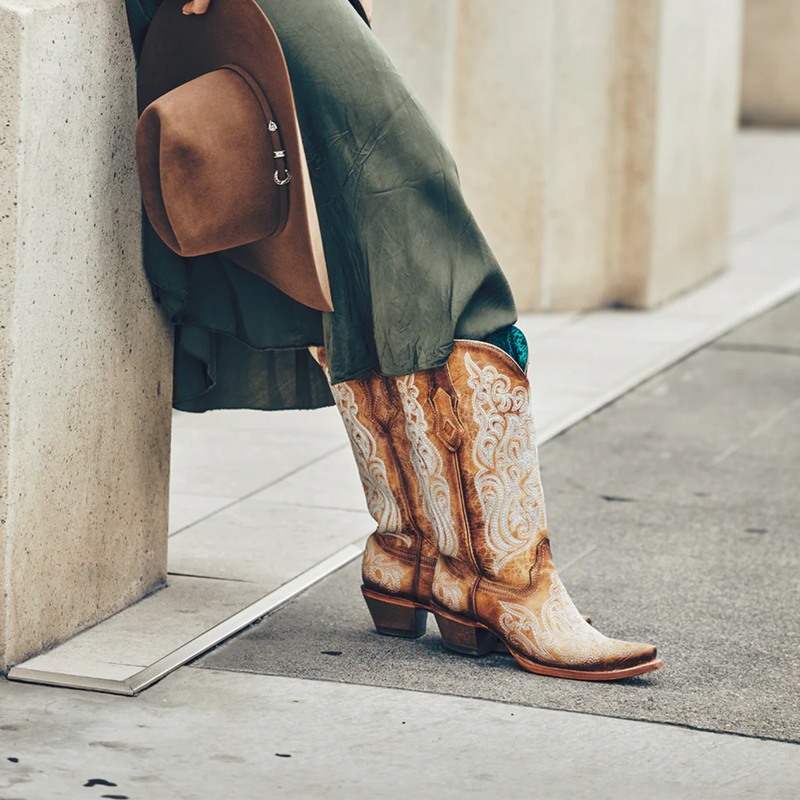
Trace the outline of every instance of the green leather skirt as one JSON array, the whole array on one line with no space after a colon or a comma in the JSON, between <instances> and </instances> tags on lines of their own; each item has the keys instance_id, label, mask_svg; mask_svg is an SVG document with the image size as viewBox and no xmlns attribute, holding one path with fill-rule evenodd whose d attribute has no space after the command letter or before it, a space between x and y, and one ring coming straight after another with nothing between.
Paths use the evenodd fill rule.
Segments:
<instances>
[{"instance_id":1,"label":"green leather skirt","mask_svg":"<svg viewBox=\"0 0 800 800\"><path fill-rule=\"evenodd\" d=\"M346 0L257 0L278 34L286 56L318 210L335 311L326 314L304 307L261 279L217 255L183 258L168 250L145 220L143 261L157 301L175 328L174 407L188 411L228 408L284 409L321 407L333 402L323 373L306 351L308 346L324 344L333 382L340 382L376 370L393 377L441 365L448 359L454 338L482 339L517 320L510 288L463 199L454 162L431 121L392 64L376 37ZM127 0L130 29L137 56L158 0Z\"/></svg>"}]
</instances>

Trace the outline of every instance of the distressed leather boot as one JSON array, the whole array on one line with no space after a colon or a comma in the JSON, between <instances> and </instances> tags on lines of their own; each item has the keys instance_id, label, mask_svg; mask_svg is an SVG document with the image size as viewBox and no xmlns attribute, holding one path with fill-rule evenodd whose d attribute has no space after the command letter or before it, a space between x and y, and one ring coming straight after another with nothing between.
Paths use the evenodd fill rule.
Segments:
<instances>
[{"instance_id":1,"label":"distressed leather boot","mask_svg":"<svg viewBox=\"0 0 800 800\"><path fill-rule=\"evenodd\" d=\"M370 513L378 528L368 539L362 563L363 594L377 630L384 634L416 639L424 633L430 608L431 588L437 555L433 539L433 530L422 510L421 502L422 494L415 473L410 466L410 444L407 439L398 395L391 380L374 372L363 378L333 385L331 389L349 437ZM320 348L315 355L327 373L324 351Z\"/></svg>"},{"instance_id":2,"label":"distressed leather boot","mask_svg":"<svg viewBox=\"0 0 800 800\"><path fill-rule=\"evenodd\" d=\"M407 425L395 379L385 378L374 372L362 379L349 381L330 386L347 431L370 513L378 528L368 539L362 562L362 592L376 628L382 634L417 639L426 631L437 552L434 527L430 520L440 513L434 504L430 508L412 463L412 445L406 433ZM324 349L318 347L314 354L327 374ZM506 652L505 646L497 642L497 652Z\"/></svg>"},{"instance_id":3,"label":"distressed leather boot","mask_svg":"<svg viewBox=\"0 0 800 800\"><path fill-rule=\"evenodd\" d=\"M480 656L496 649L501 641L524 669L544 675L587 680L612 680L645 673L663 666L654 646L615 640L603 636L580 615L558 576L552 560L526 374L506 352L488 343L458 340L445 366L395 379L401 399L407 439L411 442L410 462L422 491L424 513L432 524L438 554L432 589L432 605L445 645L456 652Z\"/></svg>"}]
</instances>

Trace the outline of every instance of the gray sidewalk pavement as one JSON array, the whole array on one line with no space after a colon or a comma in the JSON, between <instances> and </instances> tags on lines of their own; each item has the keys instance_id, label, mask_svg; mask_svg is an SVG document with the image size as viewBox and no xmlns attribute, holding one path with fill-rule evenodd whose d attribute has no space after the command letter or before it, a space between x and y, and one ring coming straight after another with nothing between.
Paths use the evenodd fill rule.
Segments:
<instances>
[{"instance_id":1,"label":"gray sidewalk pavement","mask_svg":"<svg viewBox=\"0 0 800 800\"><path fill-rule=\"evenodd\" d=\"M133 800L241 800L343 798L405 800L471 797L498 800L629 800L793 800L800 784L800 759L796 745L588 715L528 708L465 698L381 688L189 668L184 668L134 699L23 685L8 687L0 688L0 797L4 800L93 800L97 798L129 798ZM106 784L85 785L100 778Z\"/></svg>"},{"instance_id":2,"label":"gray sidewalk pavement","mask_svg":"<svg viewBox=\"0 0 800 800\"><path fill-rule=\"evenodd\" d=\"M476 660L444 652L431 619L427 636L416 642L387 639L372 632L358 589L357 565L338 572L234 639L133 699L0 682L0 800L59 798L356 797L652 798L800 798L800 626L798 622L800 559L798 469L800 462L800 298L795 298L669 369L544 446L541 455L557 564L574 599L604 633L656 641L667 665L657 673L612 684L586 684L527 675L502 655Z\"/></svg>"},{"instance_id":3,"label":"gray sidewalk pavement","mask_svg":"<svg viewBox=\"0 0 800 800\"><path fill-rule=\"evenodd\" d=\"M667 370L542 448L543 475L556 563L574 600L600 630L616 637L657 643L667 666L657 673L604 685L527 675L505 654L477 660L455 656L444 648L432 618L427 636L415 642L388 640L373 632L360 593L357 563L326 579L285 608L197 662L200 667L363 683L461 695L535 706L686 725L690 727L800 742L800 626L798 619L800 567L798 467L800 463L800 299L795 299Z\"/></svg>"}]
</instances>

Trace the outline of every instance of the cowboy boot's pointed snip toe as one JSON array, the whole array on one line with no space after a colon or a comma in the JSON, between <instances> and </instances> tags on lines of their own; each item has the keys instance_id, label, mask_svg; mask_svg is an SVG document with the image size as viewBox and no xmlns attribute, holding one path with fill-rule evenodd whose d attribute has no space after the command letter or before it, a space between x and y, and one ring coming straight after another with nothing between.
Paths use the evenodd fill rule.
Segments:
<instances>
[{"instance_id":1,"label":"cowboy boot's pointed snip toe","mask_svg":"<svg viewBox=\"0 0 800 800\"><path fill-rule=\"evenodd\" d=\"M581 616L558 577L551 554L531 411L527 378L514 360L503 350L483 342L457 341L446 366L396 379L411 450L411 466L421 487L425 514L431 521L439 556L431 588L433 609L445 644L456 652L479 655L494 651L501 642L524 669L539 674L583 680L613 680L649 672L663 666L654 646L611 639L602 635Z\"/></svg>"},{"instance_id":2,"label":"cowboy boot's pointed snip toe","mask_svg":"<svg viewBox=\"0 0 800 800\"><path fill-rule=\"evenodd\" d=\"M598 632L579 614L569 598L550 561L547 568L552 574L545 580L551 583L543 608L536 609L538 599L531 592L522 598L517 596L502 598L503 593L484 599L479 616L482 621L455 613L434 601L433 609L445 646L456 652L477 656L496 651L498 645L504 645L520 666L530 672L549 676L583 680L614 680L636 676L660 668L663 664L654 646L611 639ZM543 549L543 561L550 558L549 541Z\"/></svg>"}]
</instances>

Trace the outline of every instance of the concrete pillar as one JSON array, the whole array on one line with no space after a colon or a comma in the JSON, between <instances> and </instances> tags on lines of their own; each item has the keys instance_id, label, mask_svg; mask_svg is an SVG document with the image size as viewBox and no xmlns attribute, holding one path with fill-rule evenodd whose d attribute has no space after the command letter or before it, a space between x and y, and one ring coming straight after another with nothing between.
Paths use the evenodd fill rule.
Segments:
<instances>
[{"instance_id":1,"label":"concrete pillar","mask_svg":"<svg viewBox=\"0 0 800 800\"><path fill-rule=\"evenodd\" d=\"M134 68L122 0L0 0L0 590L0 671L68 637L160 587L165 582L171 381L171 338L152 299L141 263L140 205L131 139L135 123Z\"/></svg>"},{"instance_id":2,"label":"concrete pillar","mask_svg":"<svg viewBox=\"0 0 800 800\"><path fill-rule=\"evenodd\" d=\"M746 0L745 13L742 88L742 120L748 124L800 126L800 4L795 0Z\"/></svg>"},{"instance_id":3,"label":"concrete pillar","mask_svg":"<svg viewBox=\"0 0 800 800\"><path fill-rule=\"evenodd\" d=\"M700 282L725 267L732 152L739 92L739 58L742 8L740 0L490 0L450 0L447 13L441 8L431 34L413 33L432 17L424 4L376 0L375 29L424 102L434 101L433 115L453 149L468 200L511 281L521 310L583 309L616 302L639 307L653 306Z\"/></svg>"},{"instance_id":4,"label":"concrete pillar","mask_svg":"<svg viewBox=\"0 0 800 800\"><path fill-rule=\"evenodd\" d=\"M393 59L408 82L413 86L424 106L447 139L450 134L454 80L455 23L458 0L401 0L378 0L379 9L374 19L373 27L380 40L389 47Z\"/></svg>"},{"instance_id":5,"label":"concrete pillar","mask_svg":"<svg viewBox=\"0 0 800 800\"><path fill-rule=\"evenodd\" d=\"M615 223L610 259L611 278L607 300L637 307L655 306L696 285L724 268L727 262L734 147L738 116L743 5L739 0L617 0L618 90L615 109L616 179L613 192Z\"/></svg>"},{"instance_id":6,"label":"concrete pillar","mask_svg":"<svg viewBox=\"0 0 800 800\"><path fill-rule=\"evenodd\" d=\"M552 229L545 217L548 188L552 186L550 134L554 50L552 33L556 17L555 0L527 0L523 3L506 0L458 0L455 81L450 140L467 199L510 280L520 309L540 308L545 301L546 254Z\"/></svg>"}]
</instances>

